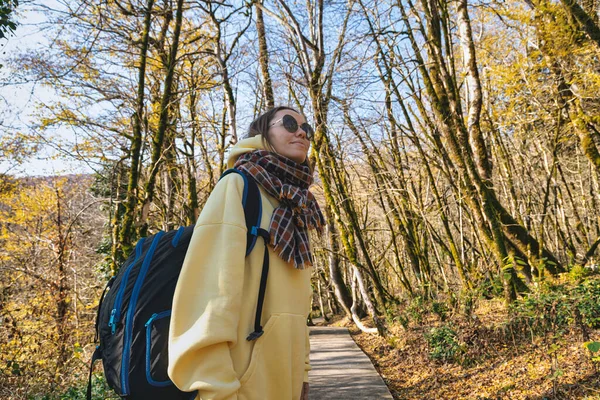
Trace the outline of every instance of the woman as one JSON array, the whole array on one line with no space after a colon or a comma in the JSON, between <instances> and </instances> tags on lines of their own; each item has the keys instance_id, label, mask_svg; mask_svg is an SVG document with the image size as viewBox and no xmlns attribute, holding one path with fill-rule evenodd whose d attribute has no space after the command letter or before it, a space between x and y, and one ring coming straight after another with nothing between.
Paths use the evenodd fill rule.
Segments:
<instances>
[{"instance_id":1,"label":"woman","mask_svg":"<svg viewBox=\"0 0 600 400\"><path fill-rule=\"evenodd\" d=\"M306 323L312 294L310 282L312 260L307 229L315 228L320 232L325 221L317 203L307 188L313 183L312 172L307 162L307 153L313 131L303 115L288 107L277 107L262 114L250 126L248 138L240 141L233 147L228 160L228 168L235 167L255 179L260 189L263 213L260 227L270 232L269 272L261 322L265 333L254 341L245 340L252 330L263 259L264 246L259 245L245 258L246 228L242 204L243 178L237 174L230 174L221 179L211 194L198 219L175 292L171 320L169 344L169 376L182 391L197 391L201 400L308 400L309 338Z\"/></svg>"}]
</instances>

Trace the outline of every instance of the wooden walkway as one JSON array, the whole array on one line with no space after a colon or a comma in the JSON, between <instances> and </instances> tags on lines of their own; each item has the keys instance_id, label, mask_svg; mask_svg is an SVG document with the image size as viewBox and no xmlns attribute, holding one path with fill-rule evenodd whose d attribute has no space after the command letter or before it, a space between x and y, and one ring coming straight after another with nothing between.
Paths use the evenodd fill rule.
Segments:
<instances>
[{"instance_id":1,"label":"wooden walkway","mask_svg":"<svg viewBox=\"0 0 600 400\"><path fill-rule=\"evenodd\" d=\"M310 390L309 395L309 400L346 400L350 399L357 400L393 399L383 380L377 372L369 359L356 344L352 339L346 328L324 327L310 327L310 333L311 353L310 357L312 369L309 373Z\"/></svg>"}]
</instances>

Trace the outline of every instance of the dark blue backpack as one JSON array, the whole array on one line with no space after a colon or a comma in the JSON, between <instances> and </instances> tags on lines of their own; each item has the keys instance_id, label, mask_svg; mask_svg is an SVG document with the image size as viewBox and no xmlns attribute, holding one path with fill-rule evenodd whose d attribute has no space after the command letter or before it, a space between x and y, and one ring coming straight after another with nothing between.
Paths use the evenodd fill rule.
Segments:
<instances>
[{"instance_id":1,"label":"dark blue backpack","mask_svg":"<svg viewBox=\"0 0 600 400\"><path fill-rule=\"evenodd\" d=\"M182 392L171 382L167 374L168 360L168 337L173 295L194 227L190 226L167 232L160 232L139 240L134 250L115 276L110 279L100 300L96 322L96 339L99 343L92 357L86 399L91 400L91 379L93 363L102 358L105 377L108 384L119 396L129 399L151 399L188 400L195 397L196 393ZM244 179L243 205L248 229L246 256L252 251L258 236L263 236L265 249L255 322L255 329L246 340L255 340L263 334L260 322L269 264L267 244L269 240L268 232L260 228L262 210L260 192L255 181L237 169L229 169L220 178L230 173L239 173Z\"/></svg>"}]
</instances>

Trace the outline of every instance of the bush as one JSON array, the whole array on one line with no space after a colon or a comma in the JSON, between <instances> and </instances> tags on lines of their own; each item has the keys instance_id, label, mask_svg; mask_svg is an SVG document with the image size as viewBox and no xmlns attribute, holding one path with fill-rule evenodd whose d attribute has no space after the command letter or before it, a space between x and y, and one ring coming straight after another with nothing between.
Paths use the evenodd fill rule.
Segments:
<instances>
[{"instance_id":1,"label":"bush","mask_svg":"<svg viewBox=\"0 0 600 400\"><path fill-rule=\"evenodd\" d=\"M459 292L457 303L456 301L455 311L457 311L467 319L471 319L473 315L476 306L477 300L480 294L476 290L470 289L464 289Z\"/></svg>"},{"instance_id":2,"label":"bush","mask_svg":"<svg viewBox=\"0 0 600 400\"><path fill-rule=\"evenodd\" d=\"M429 333L424 334L430 350L429 357L434 360L439 360L445 362L461 362L465 352L465 346L460 344L456 332L448 326L445 325L438 328L432 328Z\"/></svg>"},{"instance_id":3,"label":"bush","mask_svg":"<svg viewBox=\"0 0 600 400\"><path fill-rule=\"evenodd\" d=\"M569 272L569 276L573 281L578 282L580 281L591 274L591 270L588 269L578 264L573 266L572 267Z\"/></svg>"},{"instance_id":4,"label":"bush","mask_svg":"<svg viewBox=\"0 0 600 400\"><path fill-rule=\"evenodd\" d=\"M396 317L396 319L406 331L409 327L409 319L403 312Z\"/></svg>"},{"instance_id":5,"label":"bush","mask_svg":"<svg viewBox=\"0 0 600 400\"><path fill-rule=\"evenodd\" d=\"M439 317L442 322L445 322L447 318L447 314L449 310L446 304L442 302L433 301L432 306L432 311Z\"/></svg>"},{"instance_id":6,"label":"bush","mask_svg":"<svg viewBox=\"0 0 600 400\"><path fill-rule=\"evenodd\" d=\"M416 324L421 324L423 321L423 316L426 312L424 304L424 300L420 295L412 299L409 305L406 310L406 312Z\"/></svg>"},{"instance_id":7,"label":"bush","mask_svg":"<svg viewBox=\"0 0 600 400\"><path fill-rule=\"evenodd\" d=\"M528 295L523 298L516 301L510 307L513 325L527 330L533 335L537 335L544 336L548 333L557 334L563 334L573 320L572 313L573 309L570 303L570 297L566 288L564 285L549 285L538 292Z\"/></svg>"},{"instance_id":8,"label":"bush","mask_svg":"<svg viewBox=\"0 0 600 400\"><path fill-rule=\"evenodd\" d=\"M600 328L600 281L596 280L582 282L575 286L563 285L544 285L538 292L530 294L514 302L510 308L512 316L511 325L525 330L532 335L563 334L574 324L582 324L590 328Z\"/></svg>"},{"instance_id":9,"label":"bush","mask_svg":"<svg viewBox=\"0 0 600 400\"><path fill-rule=\"evenodd\" d=\"M405 311L401 311L401 309L397 306L391 306L386 309L385 315L386 321L390 326L395 323L399 323L407 331L409 327L409 319Z\"/></svg>"},{"instance_id":10,"label":"bush","mask_svg":"<svg viewBox=\"0 0 600 400\"><path fill-rule=\"evenodd\" d=\"M582 317L582 322L587 326L594 329L600 328L600 281L596 280L584 282L574 288L576 306Z\"/></svg>"},{"instance_id":11,"label":"bush","mask_svg":"<svg viewBox=\"0 0 600 400\"><path fill-rule=\"evenodd\" d=\"M30 400L86 400L87 382L82 382L75 386L69 387L61 394L52 394L34 395L27 398ZM92 400L116 400L120 399L108 385L103 374L101 373L94 373L92 379Z\"/></svg>"}]
</instances>

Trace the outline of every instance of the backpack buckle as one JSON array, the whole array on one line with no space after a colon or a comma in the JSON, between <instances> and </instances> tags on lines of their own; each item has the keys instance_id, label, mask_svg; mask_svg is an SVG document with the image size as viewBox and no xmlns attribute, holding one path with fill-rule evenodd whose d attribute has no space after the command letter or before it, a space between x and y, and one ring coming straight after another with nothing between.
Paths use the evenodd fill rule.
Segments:
<instances>
[{"instance_id":1,"label":"backpack buckle","mask_svg":"<svg viewBox=\"0 0 600 400\"><path fill-rule=\"evenodd\" d=\"M259 331L255 331L249 334L247 338L245 339L248 341L252 341L257 339L261 336L262 336L264 332L261 326L261 330Z\"/></svg>"}]
</instances>

